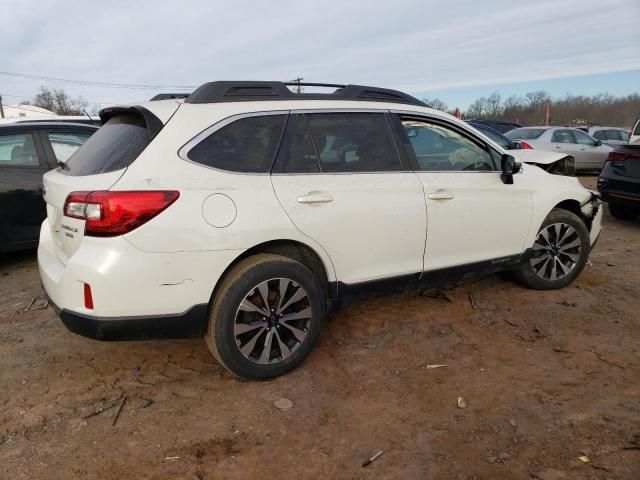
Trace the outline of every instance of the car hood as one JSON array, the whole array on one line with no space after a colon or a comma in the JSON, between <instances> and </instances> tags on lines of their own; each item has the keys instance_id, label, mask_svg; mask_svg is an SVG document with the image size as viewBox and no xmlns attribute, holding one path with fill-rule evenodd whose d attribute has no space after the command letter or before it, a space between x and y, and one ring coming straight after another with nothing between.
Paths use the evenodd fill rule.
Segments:
<instances>
[{"instance_id":1,"label":"car hood","mask_svg":"<svg viewBox=\"0 0 640 480\"><path fill-rule=\"evenodd\" d=\"M542 165L549 165L558 161L568 156L566 153L537 150L524 149L522 150L510 150L509 154L513 156L517 161L524 163Z\"/></svg>"}]
</instances>

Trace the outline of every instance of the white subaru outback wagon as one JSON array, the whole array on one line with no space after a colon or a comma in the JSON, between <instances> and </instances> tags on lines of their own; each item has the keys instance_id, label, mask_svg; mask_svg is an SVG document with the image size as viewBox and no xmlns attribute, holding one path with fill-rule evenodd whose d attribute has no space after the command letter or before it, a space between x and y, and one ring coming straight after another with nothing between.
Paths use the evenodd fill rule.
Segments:
<instances>
[{"instance_id":1,"label":"white subaru outback wagon","mask_svg":"<svg viewBox=\"0 0 640 480\"><path fill-rule=\"evenodd\" d=\"M101 110L102 127L63 166L43 176L48 215L42 226L38 258L43 287L66 327L81 335L104 340L203 336L213 355L231 372L244 378L263 379L280 375L301 363L315 345L328 310L362 296L453 281L468 275L510 270L523 285L541 290L565 287L579 275L599 234L602 213L597 195L582 187L572 175L573 159L565 154L530 151L506 152L489 138L450 115L427 108L418 100L399 91L354 85L332 85L329 93L295 93L283 82L207 82L185 99L167 99Z\"/></svg>"}]
</instances>

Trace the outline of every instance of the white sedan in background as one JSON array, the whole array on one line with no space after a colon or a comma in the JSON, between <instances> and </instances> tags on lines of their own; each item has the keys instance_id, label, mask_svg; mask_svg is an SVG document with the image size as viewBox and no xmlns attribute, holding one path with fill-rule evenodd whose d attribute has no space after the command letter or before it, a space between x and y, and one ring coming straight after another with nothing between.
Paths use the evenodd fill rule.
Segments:
<instances>
[{"instance_id":1,"label":"white sedan in background","mask_svg":"<svg viewBox=\"0 0 640 480\"><path fill-rule=\"evenodd\" d=\"M602 166L612 148L595 139L586 133L576 128L566 127L522 127L510 131L505 134L511 140L524 141L534 149L553 151L565 153L574 157L576 170L600 170Z\"/></svg>"}]
</instances>

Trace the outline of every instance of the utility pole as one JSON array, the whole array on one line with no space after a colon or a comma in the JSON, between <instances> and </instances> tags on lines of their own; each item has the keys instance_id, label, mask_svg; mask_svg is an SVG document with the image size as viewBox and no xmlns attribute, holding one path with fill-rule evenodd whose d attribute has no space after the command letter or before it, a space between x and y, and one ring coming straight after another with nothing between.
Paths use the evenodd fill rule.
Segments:
<instances>
[{"instance_id":1,"label":"utility pole","mask_svg":"<svg viewBox=\"0 0 640 480\"><path fill-rule=\"evenodd\" d=\"M4 111L2 103L2 97L0 94L0 118L5 118Z\"/></svg>"},{"instance_id":2,"label":"utility pole","mask_svg":"<svg viewBox=\"0 0 640 480\"><path fill-rule=\"evenodd\" d=\"M291 81L297 83L296 92L296 93L300 94L302 92L300 82L305 79L301 77L299 77Z\"/></svg>"}]
</instances>

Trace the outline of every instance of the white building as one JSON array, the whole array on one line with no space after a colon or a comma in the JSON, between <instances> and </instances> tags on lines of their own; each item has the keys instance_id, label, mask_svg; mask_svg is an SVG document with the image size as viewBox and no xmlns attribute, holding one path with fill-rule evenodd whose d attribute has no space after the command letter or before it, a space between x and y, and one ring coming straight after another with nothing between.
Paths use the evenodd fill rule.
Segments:
<instances>
[{"instance_id":1,"label":"white building","mask_svg":"<svg viewBox=\"0 0 640 480\"><path fill-rule=\"evenodd\" d=\"M43 108L31 105L19 105L13 106L7 105L3 105L4 118L31 117L36 117L57 116L54 112Z\"/></svg>"}]
</instances>

